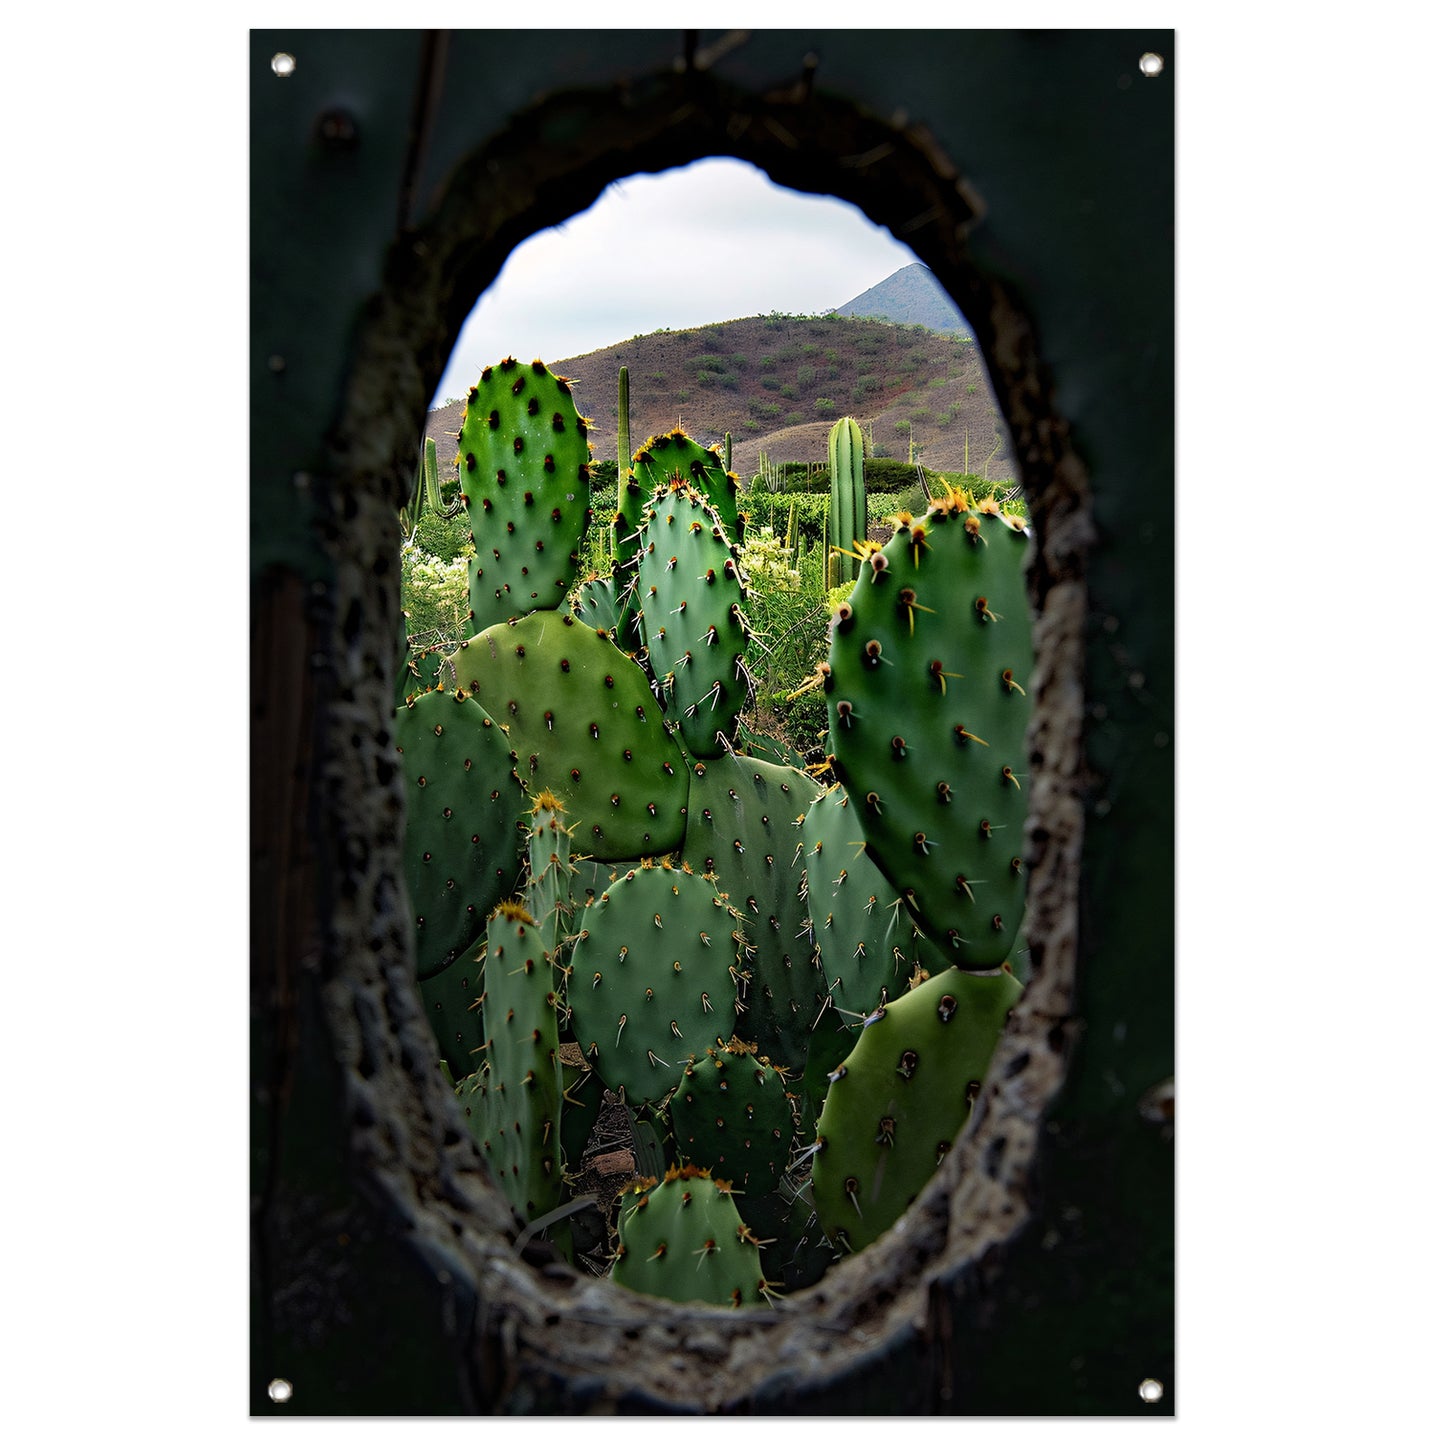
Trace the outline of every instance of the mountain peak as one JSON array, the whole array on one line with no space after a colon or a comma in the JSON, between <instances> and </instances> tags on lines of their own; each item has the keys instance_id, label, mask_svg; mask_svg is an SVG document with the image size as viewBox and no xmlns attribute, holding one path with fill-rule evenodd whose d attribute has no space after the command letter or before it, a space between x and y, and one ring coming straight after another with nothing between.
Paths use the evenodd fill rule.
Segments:
<instances>
[{"instance_id":1,"label":"mountain peak","mask_svg":"<svg viewBox=\"0 0 1445 1445\"><path fill-rule=\"evenodd\" d=\"M873 317L899 324L924 325L933 331L972 334L971 329L952 300L937 281L930 269L919 261L898 270L874 286L837 308L834 314L846 316Z\"/></svg>"}]
</instances>

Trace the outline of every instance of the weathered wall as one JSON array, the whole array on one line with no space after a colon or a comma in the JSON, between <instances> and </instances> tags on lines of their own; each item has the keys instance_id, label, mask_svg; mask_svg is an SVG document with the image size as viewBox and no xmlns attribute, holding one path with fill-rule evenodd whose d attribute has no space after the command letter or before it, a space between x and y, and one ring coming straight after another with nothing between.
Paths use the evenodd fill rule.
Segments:
<instances>
[{"instance_id":1,"label":"weathered wall","mask_svg":"<svg viewBox=\"0 0 1445 1445\"><path fill-rule=\"evenodd\" d=\"M294 1382L293 1414L701 1408L780 1413L1124 1413L1169 1410L1173 1399L1173 1166L1168 1130L1140 1100L1172 1072L1173 43L1169 32L764 32L732 44L718 33L252 33L253 1077L253 1410L271 1413L264 1385L277 1374ZM1006 1040L975 1131L910 1217L906 1239L853 1260L753 1331L533 1268L512 1255L508 1212L486 1179L442 1086L410 977L388 728L398 569L394 522L428 400L462 320L516 243L587 206L610 180L723 152L754 161L781 183L848 198L914 248L963 307L986 350L1040 527L1033 587L1040 610L1031 867L1039 977ZM1136 62L1150 48L1171 60L1161 80L1145 80ZM1165 1404L1143 1406L1136 1389L1146 1373L1165 1383ZM295 75L278 81L269 58L282 49L298 57Z\"/></svg>"}]
</instances>

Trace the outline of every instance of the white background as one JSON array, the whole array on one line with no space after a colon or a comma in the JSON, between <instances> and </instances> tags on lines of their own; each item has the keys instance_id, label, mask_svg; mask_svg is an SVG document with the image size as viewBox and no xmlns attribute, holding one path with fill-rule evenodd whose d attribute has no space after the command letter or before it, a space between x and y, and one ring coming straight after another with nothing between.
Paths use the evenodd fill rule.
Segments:
<instances>
[{"instance_id":1,"label":"white background","mask_svg":"<svg viewBox=\"0 0 1445 1445\"><path fill-rule=\"evenodd\" d=\"M1435 1175L1442 1024L1438 922L1440 486L1437 40L1401 5L1287 22L1286 7L1043 4L1027 7L1030 25L1177 25L1179 280L1179 1315L1179 1432L1204 1442L1318 1428L1399 1442L1430 1438L1442 1284ZM156 5L11 20L3 105L7 172L6 421L9 461L5 597L10 657L6 987L0 1077L5 1107L7 1412L21 1441L122 1430L150 1440L241 1438L247 1411L247 631L247 29L277 16ZM684 7L689 25L868 25L862 6ZM332 26L399 23L388 6L288 6L287 23ZM1062 1422L912 1422L911 1431L1020 1439L1050 1436ZM330 1437L411 1435L412 1425L339 1421L311 1427ZM435 5L406 13L407 24L477 24L475 6ZM1013 18L997 6L953 5L950 26L988 26ZM629 5L629 26L680 26L675 7ZM1227 423L1240 466L1203 465ZM1085 1439L1116 1440L1119 1422L1069 1422ZM797 1422L747 1422L747 1431L796 1439ZM176 454L181 417L187 440L206 433L205 458ZM832 1420L828 1436L873 1427Z\"/></svg>"}]
</instances>

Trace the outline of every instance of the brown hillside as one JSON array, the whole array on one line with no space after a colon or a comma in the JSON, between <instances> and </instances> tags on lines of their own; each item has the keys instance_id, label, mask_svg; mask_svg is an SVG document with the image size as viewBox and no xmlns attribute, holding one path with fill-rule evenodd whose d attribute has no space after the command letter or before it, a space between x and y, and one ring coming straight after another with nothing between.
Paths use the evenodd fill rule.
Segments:
<instances>
[{"instance_id":1,"label":"brown hillside","mask_svg":"<svg viewBox=\"0 0 1445 1445\"><path fill-rule=\"evenodd\" d=\"M835 419L850 414L867 430L871 422L875 455L907 459L910 423L918 457L932 470L962 471L969 470L986 475L995 480L1016 475L1012 454L977 348L969 339L916 326L832 315L797 317L773 314L680 331L661 330L581 356L547 361L553 372L571 378L579 410L592 418L594 457L617 459L618 371L628 367L632 448L679 425L703 445L720 444L728 431L733 437L733 469L746 487L764 450L771 461L825 461L827 431ZM427 434L437 440L443 475L451 474L464 403L457 400L428 414ZM818 407L818 399L832 402L831 411Z\"/></svg>"}]
</instances>

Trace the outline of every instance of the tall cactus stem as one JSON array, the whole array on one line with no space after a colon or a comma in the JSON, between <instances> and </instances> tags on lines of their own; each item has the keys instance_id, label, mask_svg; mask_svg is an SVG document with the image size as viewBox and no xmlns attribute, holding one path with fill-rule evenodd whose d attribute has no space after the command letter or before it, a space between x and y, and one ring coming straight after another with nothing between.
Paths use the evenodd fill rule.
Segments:
<instances>
[{"instance_id":1,"label":"tall cactus stem","mask_svg":"<svg viewBox=\"0 0 1445 1445\"><path fill-rule=\"evenodd\" d=\"M834 424L829 434L828 444L831 479L831 513L834 520L833 534L830 538L830 557L839 554L839 583L855 579L859 571L861 545L867 530L865 489L863 467L864 453L862 432L857 422L849 416Z\"/></svg>"}]
</instances>

